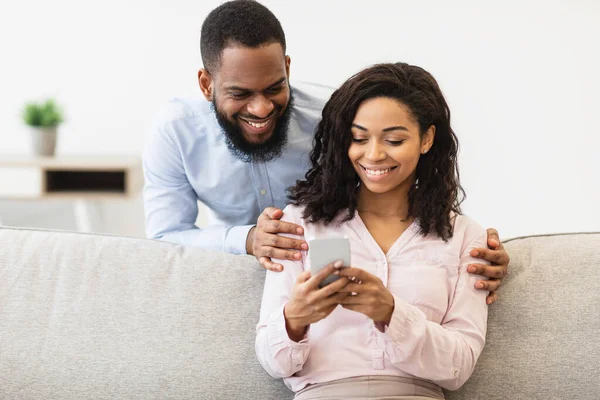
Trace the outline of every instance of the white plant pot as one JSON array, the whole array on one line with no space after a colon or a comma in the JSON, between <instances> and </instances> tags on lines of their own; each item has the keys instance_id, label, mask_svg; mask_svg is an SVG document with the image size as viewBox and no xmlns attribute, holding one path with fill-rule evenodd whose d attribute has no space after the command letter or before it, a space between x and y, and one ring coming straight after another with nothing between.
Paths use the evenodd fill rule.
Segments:
<instances>
[{"instance_id":1,"label":"white plant pot","mask_svg":"<svg viewBox=\"0 0 600 400\"><path fill-rule=\"evenodd\" d=\"M57 137L57 127L31 127L31 139L33 154L37 156L54 156L56 147Z\"/></svg>"}]
</instances>

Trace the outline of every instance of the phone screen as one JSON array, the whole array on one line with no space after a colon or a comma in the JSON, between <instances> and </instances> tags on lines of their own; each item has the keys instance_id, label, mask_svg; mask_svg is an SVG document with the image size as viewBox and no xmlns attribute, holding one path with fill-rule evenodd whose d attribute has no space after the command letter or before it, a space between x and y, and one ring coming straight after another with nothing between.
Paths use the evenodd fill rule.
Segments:
<instances>
[{"instance_id":1,"label":"phone screen","mask_svg":"<svg viewBox=\"0 0 600 400\"><path fill-rule=\"evenodd\" d=\"M312 239L308 241L309 246L308 257L310 262L311 274L313 275L329 264L336 261L341 260L346 267L350 266L350 254L351 256L349 239L342 237L328 237ZM340 278L338 275L330 275L319 285L322 287L327 285Z\"/></svg>"}]
</instances>

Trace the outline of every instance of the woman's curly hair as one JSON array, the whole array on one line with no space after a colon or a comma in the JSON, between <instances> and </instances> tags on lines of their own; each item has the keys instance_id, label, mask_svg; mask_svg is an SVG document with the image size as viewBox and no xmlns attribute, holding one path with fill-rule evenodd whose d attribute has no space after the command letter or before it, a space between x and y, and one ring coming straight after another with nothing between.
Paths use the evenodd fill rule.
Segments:
<instances>
[{"instance_id":1,"label":"woman's curly hair","mask_svg":"<svg viewBox=\"0 0 600 400\"><path fill-rule=\"evenodd\" d=\"M291 204L304 207L303 217L309 222L329 224L342 212L347 212L341 222L353 219L357 206L357 185L360 181L348 156L348 150L352 141L351 126L358 108L366 100L379 97L394 98L406 106L417 123L422 137L430 126L434 124L436 131L433 146L425 155L421 155L416 168L416 180L408 194L410 216L418 220L422 234L426 235L433 231L446 241L453 233L452 213L461 214L460 205L466 195L460 184L457 162L458 140L450 125L450 110L438 84L431 74L419 67L403 63L386 63L372 66L354 75L335 91L323 109L322 118L317 128L310 158L312 166L303 179L288 189Z\"/></svg>"}]
</instances>

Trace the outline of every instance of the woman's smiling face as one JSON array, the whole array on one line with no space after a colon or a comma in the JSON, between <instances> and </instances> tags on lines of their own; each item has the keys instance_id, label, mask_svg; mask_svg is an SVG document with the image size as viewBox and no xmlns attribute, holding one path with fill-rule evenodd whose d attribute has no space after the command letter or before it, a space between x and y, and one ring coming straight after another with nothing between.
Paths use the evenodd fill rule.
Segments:
<instances>
[{"instance_id":1,"label":"woman's smiling face","mask_svg":"<svg viewBox=\"0 0 600 400\"><path fill-rule=\"evenodd\" d=\"M374 193L385 193L398 188L411 186L414 182L414 174L421 154L429 149L433 142L435 129L432 125L422 137L418 125L407 107L396 99L384 97L379 97L366 100L359 106L353 121L351 129L352 141L348 151L348 155L364 187Z\"/></svg>"}]
</instances>

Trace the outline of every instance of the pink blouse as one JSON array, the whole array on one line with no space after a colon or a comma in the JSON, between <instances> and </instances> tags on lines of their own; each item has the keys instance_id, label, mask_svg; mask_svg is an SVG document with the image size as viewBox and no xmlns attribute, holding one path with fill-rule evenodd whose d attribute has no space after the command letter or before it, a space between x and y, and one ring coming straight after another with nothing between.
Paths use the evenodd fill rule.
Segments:
<instances>
[{"instance_id":1,"label":"pink blouse","mask_svg":"<svg viewBox=\"0 0 600 400\"><path fill-rule=\"evenodd\" d=\"M303 226L306 239L330 236L345 236L351 240L351 266L363 269L380 278L394 296L395 306L389 326L380 331L367 316L338 306L328 317L310 326L304 339L299 342L292 341L287 334L283 312L284 306L289 299L297 276L306 269L310 269L310 262L303 251L302 261L276 260L284 266L283 272L267 272L255 346L259 362L271 376L284 379L287 386L296 393L307 385L363 375L388 375L426 379L444 388L454 390L460 387L470 376L484 345L487 320L486 292L474 288L476 281L482 277L468 273L466 269L469 264L483 262L470 256L470 249L487 247L485 230L468 217L459 215L455 221L453 237L446 242L435 235L422 236L416 221L399 237L385 255L369 232L358 214L351 221L338 225L307 224L302 217L302 207L287 206L282 219Z\"/></svg>"}]
</instances>

